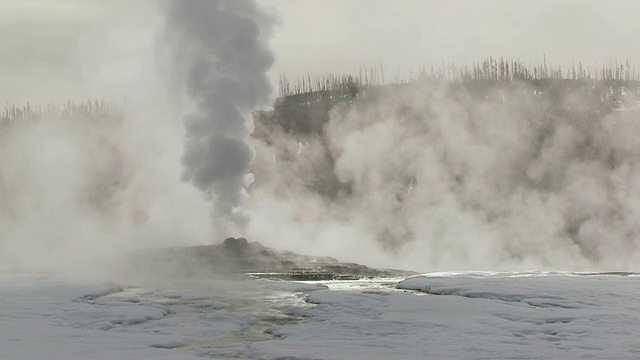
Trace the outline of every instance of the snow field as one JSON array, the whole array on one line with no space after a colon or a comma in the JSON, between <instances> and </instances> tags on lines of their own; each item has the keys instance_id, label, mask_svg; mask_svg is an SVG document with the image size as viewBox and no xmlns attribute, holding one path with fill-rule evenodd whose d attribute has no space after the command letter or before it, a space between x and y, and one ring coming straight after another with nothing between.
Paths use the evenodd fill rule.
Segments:
<instances>
[{"instance_id":1,"label":"snow field","mask_svg":"<svg viewBox=\"0 0 640 360\"><path fill-rule=\"evenodd\" d=\"M241 358L274 359L418 359L428 358L483 359L635 359L640 357L640 302L637 298L640 276L586 275L562 273L442 273L416 276L399 281L393 289L388 283L371 281L320 284L264 281L205 281L151 282L142 287L124 287L112 284L88 285L63 279L0 275L0 359L150 359Z\"/></svg>"}]
</instances>

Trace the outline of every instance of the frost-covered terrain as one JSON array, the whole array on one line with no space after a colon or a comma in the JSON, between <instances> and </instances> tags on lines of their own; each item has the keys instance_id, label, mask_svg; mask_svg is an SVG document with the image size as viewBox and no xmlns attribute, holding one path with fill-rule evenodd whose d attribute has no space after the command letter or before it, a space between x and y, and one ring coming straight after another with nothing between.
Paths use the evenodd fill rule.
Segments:
<instances>
[{"instance_id":1,"label":"frost-covered terrain","mask_svg":"<svg viewBox=\"0 0 640 360\"><path fill-rule=\"evenodd\" d=\"M300 283L258 280L215 280L147 281L138 286L79 282L52 277L17 275L0 275L0 352L3 359L177 359L216 358L303 359L410 359L429 358L482 359L637 359L640 355L640 301L637 296L640 285L640 276L628 274L512 273L439 273L394 280L337 281L320 283Z\"/></svg>"}]
</instances>

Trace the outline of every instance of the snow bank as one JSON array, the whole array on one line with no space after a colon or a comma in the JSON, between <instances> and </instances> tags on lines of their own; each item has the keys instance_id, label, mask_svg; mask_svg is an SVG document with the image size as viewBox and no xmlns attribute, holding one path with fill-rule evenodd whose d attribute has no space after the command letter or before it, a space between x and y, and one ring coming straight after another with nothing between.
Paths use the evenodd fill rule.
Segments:
<instances>
[{"instance_id":1,"label":"snow bank","mask_svg":"<svg viewBox=\"0 0 640 360\"><path fill-rule=\"evenodd\" d=\"M411 277L397 284L400 291L321 291L310 294L306 300L315 307L289 309L290 313L308 317L303 324L279 327L272 332L282 339L252 344L245 351L251 357L270 359L284 358L305 359L360 359L383 358L406 359L428 358L483 359L491 358L554 359L598 358L635 359L640 355L640 343L636 340L640 328L640 302L636 296L640 287L640 278L616 276L585 276L574 274L532 273L477 273L473 274L441 274ZM424 296L409 290L419 290Z\"/></svg>"},{"instance_id":2,"label":"snow bank","mask_svg":"<svg viewBox=\"0 0 640 360\"><path fill-rule=\"evenodd\" d=\"M89 286L51 279L46 280L22 277L18 280L12 277L0 276L0 352L2 358L17 360L48 359L52 360L83 359L101 360L143 358L184 360L197 358L194 353L178 350L170 352L149 346L158 338L151 333L118 331L112 329L131 327L165 317L168 311L159 308L143 306L132 303L129 298L105 300L100 297L115 293L118 287L111 284L100 286Z\"/></svg>"}]
</instances>

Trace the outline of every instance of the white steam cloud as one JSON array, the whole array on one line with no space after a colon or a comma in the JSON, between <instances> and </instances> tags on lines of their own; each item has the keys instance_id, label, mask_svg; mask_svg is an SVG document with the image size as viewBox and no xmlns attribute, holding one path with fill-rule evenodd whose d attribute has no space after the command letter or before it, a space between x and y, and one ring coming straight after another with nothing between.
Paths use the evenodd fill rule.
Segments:
<instances>
[{"instance_id":1,"label":"white steam cloud","mask_svg":"<svg viewBox=\"0 0 640 360\"><path fill-rule=\"evenodd\" d=\"M640 152L638 110L612 111L599 107L600 97L588 95L592 85L579 89L548 88L553 94L541 94L539 89L525 83L508 83L503 87L484 84L479 93L457 81L371 90L359 100L337 103L330 112L328 122L316 131L294 127L279 118L279 110L257 122L254 143L258 154L254 168L257 180L252 188L254 207L270 214L263 222L254 221L252 234L300 251L314 251L355 261L417 270L523 268L566 269L635 269L639 259L640 211L635 198L640 189ZM300 109L310 106L302 102Z\"/></svg>"},{"instance_id":2,"label":"white steam cloud","mask_svg":"<svg viewBox=\"0 0 640 360\"><path fill-rule=\"evenodd\" d=\"M251 183L250 165L254 157L254 150L247 142L251 129L250 112L260 105L266 104L270 100L271 88L267 73L274 60L265 43L271 20L251 1L228 0L212 1L199 0L195 1L170 1L167 7L168 39L172 45L178 68L184 69L186 92L195 105L196 110L184 119L187 140L182 162L184 166L183 179L191 182L214 201L213 219L216 230L221 236L229 236L243 230L249 219L239 208L246 193L245 186Z\"/></svg>"},{"instance_id":3,"label":"white steam cloud","mask_svg":"<svg viewBox=\"0 0 640 360\"><path fill-rule=\"evenodd\" d=\"M110 262L132 251L141 249L203 243L211 237L207 214L207 205L196 190L179 180L181 143L176 135L180 130L167 122L157 121L172 110L165 108L145 108L141 111L135 107L117 110L103 104L101 110L94 104L90 114L86 103L68 111L31 115L0 122L0 250L0 270L28 270L65 272L70 275L103 276L114 270ZM153 138L148 134L153 126Z\"/></svg>"}]
</instances>

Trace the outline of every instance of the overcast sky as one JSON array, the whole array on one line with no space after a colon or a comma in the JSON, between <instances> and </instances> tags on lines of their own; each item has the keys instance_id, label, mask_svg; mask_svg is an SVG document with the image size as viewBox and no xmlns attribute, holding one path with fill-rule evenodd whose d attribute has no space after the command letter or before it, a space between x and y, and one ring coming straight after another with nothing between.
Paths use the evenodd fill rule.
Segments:
<instances>
[{"instance_id":1,"label":"overcast sky","mask_svg":"<svg viewBox=\"0 0 640 360\"><path fill-rule=\"evenodd\" d=\"M574 59L589 63L617 58L640 62L640 47L636 45L640 36L640 1L634 0L405 0L261 0L257 2L278 17L271 42L276 58L272 73L290 75L353 72L361 65L382 65L391 73L449 62L463 63L501 56L535 62L540 62L544 53L551 63L567 65ZM0 101L56 101L61 98L116 97L119 90L152 66L155 38L162 20L158 8L153 1L117 1L2 0L0 8Z\"/></svg>"},{"instance_id":2,"label":"overcast sky","mask_svg":"<svg viewBox=\"0 0 640 360\"><path fill-rule=\"evenodd\" d=\"M382 63L389 68L408 68L453 61L460 63L476 61L491 56L503 56L541 62L544 53L551 62L569 63L573 60L594 61L618 57L639 60L640 48L634 44L640 37L640 1L570 1L548 0L523 1L513 0L377 0L325 0L321 1L269 0L260 2L278 9L281 22L272 39L277 58L275 70L279 72L294 72L353 71L360 63L371 64Z\"/></svg>"}]
</instances>

